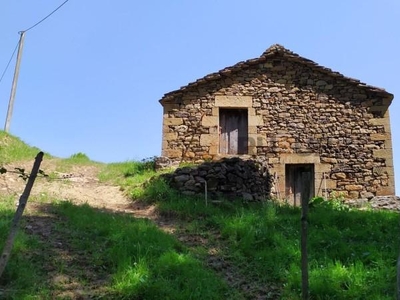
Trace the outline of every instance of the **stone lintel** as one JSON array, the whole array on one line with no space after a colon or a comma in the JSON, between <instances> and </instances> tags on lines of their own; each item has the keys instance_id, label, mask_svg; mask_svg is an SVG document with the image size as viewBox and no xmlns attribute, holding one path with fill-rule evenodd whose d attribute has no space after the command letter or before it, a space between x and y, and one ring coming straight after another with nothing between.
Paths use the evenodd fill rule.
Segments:
<instances>
[{"instance_id":1,"label":"stone lintel","mask_svg":"<svg viewBox=\"0 0 400 300\"><path fill-rule=\"evenodd\" d=\"M280 153L281 160L280 158L281 163L290 164L313 164L320 163L320 157L318 154L312 153L296 154L298 153L282 153L281 155Z\"/></svg>"},{"instance_id":2,"label":"stone lintel","mask_svg":"<svg viewBox=\"0 0 400 300\"><path fill-rule=\"evenodd\" d=\"M235 108L247 108L252 107L252 97L250 96L234 96L216 95L215 98L215 106L220 107L225 107L230 108L228 107Z\"/></svg>"}]
</instances>

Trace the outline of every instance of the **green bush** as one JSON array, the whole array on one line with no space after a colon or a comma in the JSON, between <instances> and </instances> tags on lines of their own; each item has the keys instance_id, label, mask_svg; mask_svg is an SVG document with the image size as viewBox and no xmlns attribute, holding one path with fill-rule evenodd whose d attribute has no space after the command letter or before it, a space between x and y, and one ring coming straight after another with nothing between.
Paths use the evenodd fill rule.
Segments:
<instances>
[{"instance_id":1,"label":"green bush","mask_svg":"<svg viewBox=\"0 0 400 300\"><path fill-rule=\"evenodd\" d=\"M90 162L90 158L84 153L80 152L73 154L67 159L70 160L70 161L75 163Z\"/></svg>"}]
</instances>

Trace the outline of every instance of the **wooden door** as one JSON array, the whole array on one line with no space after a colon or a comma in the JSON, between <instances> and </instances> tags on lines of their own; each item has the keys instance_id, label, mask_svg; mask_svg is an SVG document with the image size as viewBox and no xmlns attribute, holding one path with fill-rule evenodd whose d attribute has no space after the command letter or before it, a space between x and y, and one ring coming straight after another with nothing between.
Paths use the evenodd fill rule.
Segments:
<instances>
[{"instance_id":1,"label":"wooden door","mask_svg":"<svg viewBox=\"0 0 400 300\"><path fill-rule=\"evenodd\" d=\"M219 149L221 154L247 154L248 150L248 124L247 109L220 109L220 116L219 120L220 124L220 142Z\"/></svg>"},{"instance_id":2,"label":"wooden door","mask_svg":"<svg viewBox=\"0 0 400 300\"><path fill-rule=\"evenodd\" d=\"M285 195L289 203L295 206L300 206L302 197L307 199L311 199L314 195L314 164L287 164L285 169L286 185L286 191Z\"/></svg>"}]
</instances>

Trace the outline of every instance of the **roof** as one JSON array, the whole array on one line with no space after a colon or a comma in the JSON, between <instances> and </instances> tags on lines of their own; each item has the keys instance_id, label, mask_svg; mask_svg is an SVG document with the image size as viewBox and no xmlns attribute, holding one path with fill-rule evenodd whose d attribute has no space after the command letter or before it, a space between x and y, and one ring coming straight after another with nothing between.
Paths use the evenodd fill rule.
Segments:
<instances>
[{"instance_id":1,"label":"roof","mask_svg":"<svg viewBox=\"0 0 400 300\"><path fill-rule=\"evenodd\" d=\"M363 88L370 92L378 93L390 98L393 99L393 94L388 93L384 89L369 85L353 78L347 77L340 73L319 65L313 61L305 58L293 52L278 44L274 44L265 51L260 57L243 61L231 66L205 76L178 89L165 94L160 101L162 103L175 97L183 94L193 88L214 80L230 76L234 73L264 62L273 57L280 57L289 61L293 61L304 65L312 69L326 74L333 77L344 80L361 88Z\"/></svg>"}]
</instances>

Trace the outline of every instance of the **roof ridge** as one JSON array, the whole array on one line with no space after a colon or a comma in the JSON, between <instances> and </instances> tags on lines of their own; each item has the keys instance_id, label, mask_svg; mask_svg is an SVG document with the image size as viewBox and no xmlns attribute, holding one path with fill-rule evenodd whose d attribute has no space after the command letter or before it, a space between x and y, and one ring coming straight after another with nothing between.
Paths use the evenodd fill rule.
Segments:
<instances>
[{"instance_id":1,"label":"roof ridge","mask_svg":"<svg viewBox=\"0 0 400 300\"><path fill-rule=\"evenodd\" d=\"M320 65L315 62L289 50L280 44L274 44L264 51L260 57L239 62L232 66L230 66L216 72L207 75L178 89L165 94L160 101L161 102L169 98L182 93L188 89L203 83L213 81L225 76L229 76L233 73L244 69L256 64L262 63L267 60L277 55L283 58L303 64L313 69L331 76L340 78L358 86L358 87L365 88L371 91L383 93L390 95L393 99L393 95L384 90L384 89L365 84L359 80L348 77L340 73Z\"/></svg>"},{"instance_id":2,"label":"roof ridge","mask_svg":"<svg viewBox=\"0 0 400 300\"><path fill-rule=\"evenodd\" d=\"M260 57L270 56L270 55L278 53L284 53L298 56L299 55L295 53L284 47L283 45L279 44L274 44L268 48L264 51Z\"/></svg>"}]
</instances>

